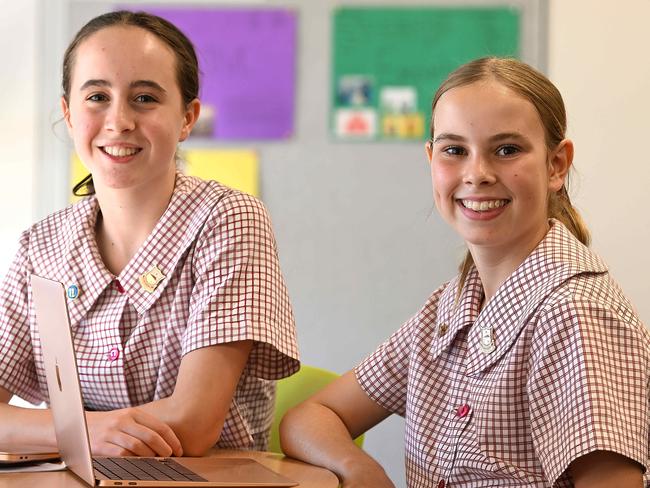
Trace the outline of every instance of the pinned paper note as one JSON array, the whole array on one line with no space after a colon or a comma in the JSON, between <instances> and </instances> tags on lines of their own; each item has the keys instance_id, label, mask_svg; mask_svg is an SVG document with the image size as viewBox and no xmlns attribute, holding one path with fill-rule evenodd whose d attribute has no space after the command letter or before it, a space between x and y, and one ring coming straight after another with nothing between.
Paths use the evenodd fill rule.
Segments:
<instances>
[{"instance_id":1,"label":"pinned paper note","mask_svg":"<svg viewBox=\"0 0 650 488\"><path fill-rule=\"evenodd\" d=\"M358 139L368 139L376 136L377 126L377 118L375 109L337 109L335 116L336 134L339 138Z\"/></svg>"}]
</instances>

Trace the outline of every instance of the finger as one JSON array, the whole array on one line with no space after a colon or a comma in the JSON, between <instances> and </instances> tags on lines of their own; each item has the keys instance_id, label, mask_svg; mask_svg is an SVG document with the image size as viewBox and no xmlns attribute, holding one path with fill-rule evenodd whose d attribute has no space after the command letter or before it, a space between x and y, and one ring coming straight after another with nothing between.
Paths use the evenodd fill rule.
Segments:
<instances>
[{"instance_id":1,"label":"finger","mask_svg":"<svg viewBox=\"0 0 650 488\"><path fill-rule=\"evenodd\" d=\"M171 447L167 446L163 439L158 436L158 445L152 438L158 435L149 429L139 425L133 417L134 412L127 410L107 412L89 412L87 416L92 444L92 452L97 455L126 456L124 455L143 456L169 455ZM151 449L150 443L159 449Z\"/></svg>"},{"instance_id":2,"label":"finger","mask_svg":"<svg viewBox=\"0 0 650 488\"><path fill-rule=\"evenodd\" d=\"M173 451L172 447L155 431L143 425L136 422L123 426L123 433L137 440L154 453L149 455L151 455L164 457L172 455Z\"/></svg>"},{"instance_id":3,"label":"finger","mask_svg":"<svg viewBox=\"0 0 650 488\"><path fill-rule=\"evenodd\" d=\"M166 456L172 455L177 456L182 456L183 452L181 443L174 431L165 423L155 417L135 408L133 418L140 426L146 427L146 428L158 435L151 440L156 443L154 444L159 446L161 440L171 451ZM155 446L148 444L153 448ZM160 438L159 441L156 437Z\"/></svg>"},{"instance_id":4,"label":"finger","mask_svg":"<svg viewBox=\"0 0 650 488\"><path fill-rule=\"evenodd\" d=\"M142 457L165 456L165 454L161 454L150 447L148 443L139 436L126 431L114 432L107 441L108 442L123 450L125 452L118 455L123 456L129 455ZM169 448L166 450L169 452Z\"/></svg>"},{"instance_id":5,"label":"finger","mask_svg":"<svg viewBox=\"0 0 650 488\"><path fill-rule=\"evenodd\" d=\"M91 449L93 456L119 457L126 456L137 456L134 452L119 445L108 441L104 441L97 444L98 445L93 445Z\"/></svg>"}]
</instances>

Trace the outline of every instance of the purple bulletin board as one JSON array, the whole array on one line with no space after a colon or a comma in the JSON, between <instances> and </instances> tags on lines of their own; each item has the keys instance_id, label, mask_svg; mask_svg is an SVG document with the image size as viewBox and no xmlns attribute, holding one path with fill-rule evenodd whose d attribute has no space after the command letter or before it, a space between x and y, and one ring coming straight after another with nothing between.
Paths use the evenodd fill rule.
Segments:
<instances>
[{"instance_id":1,"label":"purple bulletin board","mask_svg":"<svg viewBox=\"0 0 650 488\"><path fill-rule=\"evenodd\" d=\"M294 125L296 34L297 24L295 11L285 9L255 8L156 8L143 9L173 23L189 37L196 49L201 73L201 100L207 114L212 113L213 119L204 120L203 135L223 140L274 139L288 138L293 134Z\"/></svg>"}]
</instances>

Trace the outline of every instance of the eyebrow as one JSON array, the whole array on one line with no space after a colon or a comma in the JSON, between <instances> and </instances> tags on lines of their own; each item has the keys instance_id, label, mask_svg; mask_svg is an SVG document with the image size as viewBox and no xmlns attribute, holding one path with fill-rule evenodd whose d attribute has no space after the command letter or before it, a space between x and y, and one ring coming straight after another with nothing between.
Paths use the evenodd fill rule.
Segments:
<instances>
[{"instance_id":1,"label":"eyebrow","mask_svg":"<svg viewBox=\"0 0 650 488\"><path fill-rule=\"evenodd\" d=\"M516 132L507 132L505 133L500 133L489 137L489 142L499 142L503 140L515 139L525 141L529 140L523 134ZM463 136L451 133L442 133L431 140L434 144L444 140L457 141L461 142L466 140Z\"/></svg>"},{"instance_id":2,"label":"eyebrow","mask_svg":"<svg viewBox=\"0 0 650 488\"><path fill-rule=\"evenodd\" d=\"M138 88L145 87L153 89L166 94L166 90L160 85L154 81L150 80L138 80L129 84L129 88ZM110 82L106 80L100 79L89 79L81 85L80 90L84 90L90 87L106 87L110 88L112 86Z\"/></svg>"},{"instance_id":3,"label":"eyebrow","mask_svg":"<svg viewBox=\"0 0 650 488\"><path fill-rule=\"evenodd\" d=\"M431 139L434 144L439 142L442 140L463 141L465 140L465 138L459 135L458 135L451 133L444 133L440 134L434 138Z\"/></svg>"}]
</instances>

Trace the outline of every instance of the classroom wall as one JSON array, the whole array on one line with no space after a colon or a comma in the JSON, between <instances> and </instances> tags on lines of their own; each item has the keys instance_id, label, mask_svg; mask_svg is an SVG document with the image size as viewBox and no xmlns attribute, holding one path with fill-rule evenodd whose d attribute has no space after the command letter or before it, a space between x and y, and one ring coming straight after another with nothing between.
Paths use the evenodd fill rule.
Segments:
<instances>
[{"instance_id":1,"label":"classroom wall","mask_svg":"<svg viewBox=\"0 0 650 488\"><path fill-rule=\"evenodd\" d=\"M260 150L265 165L262 177L262 194L274 220L282 264L295 309L303 358L307 362L343 373L414 312L439 283L450 276L463 249L433 211L428 173L421 146L386 144L377 145L333 144L313 134L327 133L327 119L313 113L327 114L328 47L321 39L329 34L327 2L309 2L300 15L300 63L311 63L299 75L298 106L310 106L310 113L298 110L296 136L301 144L264 144ZM645 0L620 0L611 6L586 0L550 0L548 72L564 94L569 111L570 135L577 143L576 164L579 170L574 198L594 233L594 247L605 257L627 294L633 299L646 323L650 325L650 303L642 274L650 272L646 243L650 240L650 219L644 208L643 185L650 181L650 170L644 150L645 119L650 103L650 68L645 61L645 50L650 38L642 20L650 18L650 3ZM18 232L55 200L56 191L30 194L30 181L51 166L51 155L66 148L65 138L47 142L53 149L37 147L55 118L59 80L40 75L44 65L55 61L42 58L41 42L45 28L71 32L78 25L66 24L71 17L77 23L97 9L98 2L75 2L75 11L61 10L66 1L1 0L0 43L6 64L0 80L0 146L3 150L0 204L4 214L0 222L0 265L4 268L13 250ZM393 419L367 434L366 448L384 464L398 486L404 486L401 441L403 422Z\"/></svg>"},{"instance_id":2,"label":"classroom wall","mask_svg":"<svg viewBox=\"0 0 650 488\"><path fill-rule=\"evenodd\" d=\"M650 30L646 27L650 14L650 3L646 0L624 0L613 2L594 2L587 0L552 0L551 5L549 31L549 73L565 97L569 118L569 134L576 144L575 166L578 170L574 200L582 212L593 234L593 246L606 260L612 273L637 307L646 325L650 326L650 287L643 277L650 272L650 254L647 250L650 239L650 214L647 209L647 189L650 182L650 156L647 151L650 105L650 64L647 60L647 48L650 44Z\"/></svg>"},{"instance_id":3,"label":"classroom wall","mask_svg":"<svg viewBox=\"0 0 650 488\"><path fill-rule=\"evenodd\" d=\"M37 37L36 4L34 0L18 1L0 0L0 51L3 57L3 68L0 77L0 146L2 154L0 164L0 277L3 273L16 248L16 239L19 231L29 225L32 219L35 197L33 193L33 171L38 142L37 117Z\"/></svg>"}]
</instances>

